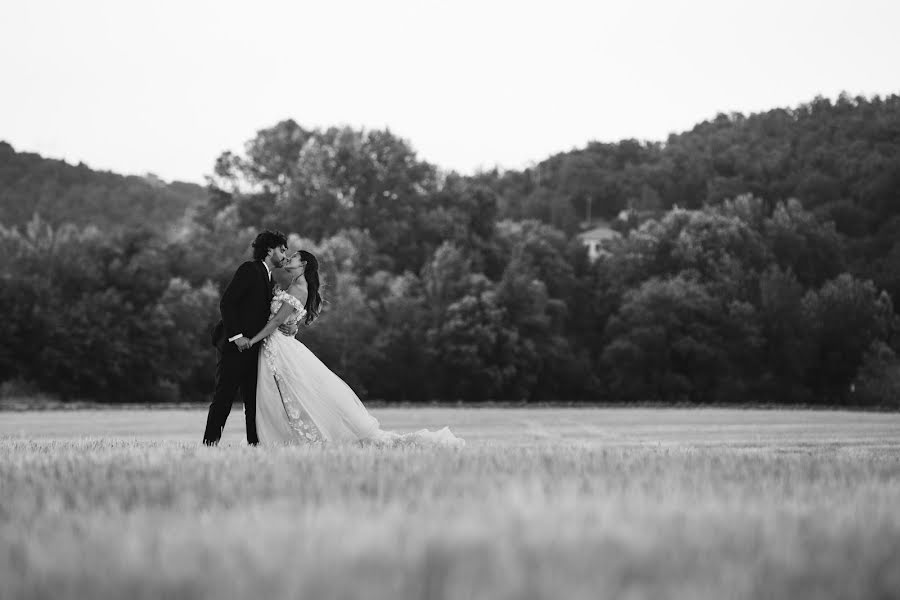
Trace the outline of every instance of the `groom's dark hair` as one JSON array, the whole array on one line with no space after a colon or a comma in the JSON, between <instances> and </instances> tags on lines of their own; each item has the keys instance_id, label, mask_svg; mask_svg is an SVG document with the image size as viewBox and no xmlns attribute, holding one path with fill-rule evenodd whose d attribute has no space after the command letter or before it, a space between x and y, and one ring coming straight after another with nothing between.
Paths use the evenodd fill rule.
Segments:
<instances>
[{"instance_id":1,"label":"groom's dark hair","mask_svg":"<svg viewBox=\"0 0 900 600\"><path fill-rule=\"evenodd\" d=\"M286 235L278 231L265 230L259 233L252 244L254 260L264 260L270 249L288 245Z\"/></svg>"}]
</instances>

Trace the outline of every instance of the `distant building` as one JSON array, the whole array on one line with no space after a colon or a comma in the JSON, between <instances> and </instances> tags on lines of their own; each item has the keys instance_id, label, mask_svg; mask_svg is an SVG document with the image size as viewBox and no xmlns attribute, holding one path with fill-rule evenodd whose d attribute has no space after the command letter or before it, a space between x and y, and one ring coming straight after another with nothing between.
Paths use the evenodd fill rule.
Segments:
<instances>
[{"instance_id":1,"label":"distant building","mask_svg":"<svg viewBox=\"0 0 900 600\"><path fill-rule=\"evenodd\" d=\"M609 254L609 252L603 248L603 242L614 239L619 238L620 234L610 227L609 223L602 221L595 221L592 228L577 235L578 239L587 247L589 258L592 262L601 256Z\"/></svg>"}]
</instances>

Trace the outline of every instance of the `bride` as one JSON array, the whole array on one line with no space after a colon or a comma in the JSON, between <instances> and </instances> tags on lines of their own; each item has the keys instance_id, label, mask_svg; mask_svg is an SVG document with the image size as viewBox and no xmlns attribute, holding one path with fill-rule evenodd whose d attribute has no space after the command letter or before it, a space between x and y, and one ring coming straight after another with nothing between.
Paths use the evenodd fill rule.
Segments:
<instances>
[{"instance_id":1,"label":"bride","mask_svg":"<svg viewBox=\"0 0 900 600\"><path fill-rule=\"evenodd\" d=\"M293 443L361 441L382 445L420 445L463 446L465 441L456 436L446 427L437 431L422 430L406 434L382 430L377 420L368 412L352 389L315 356L305 345L291 336L276 332L279 328L293 330L301 323L308 325L318 316L322 301L319 291L318 262L314 254L301 250L291 255L282 266L290 281L283 281L284 289L277 289L273 296L268 324L250 341L252 345L263 342L259 356L256 398L256 421L259 440L262 444L273 445Z\"/></svg>"}]
</instances>

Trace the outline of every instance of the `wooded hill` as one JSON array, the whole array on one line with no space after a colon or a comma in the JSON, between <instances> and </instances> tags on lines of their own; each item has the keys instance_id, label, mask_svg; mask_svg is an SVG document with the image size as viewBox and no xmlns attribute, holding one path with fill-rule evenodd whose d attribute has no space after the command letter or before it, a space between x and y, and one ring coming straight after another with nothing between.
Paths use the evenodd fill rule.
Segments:
<instances>
[{"instance_id":1,"label":"wooded hill","mask_svg":"<svg viewBox=\"0 0 900 600\"><path fill-rule=\"evenodd\" d=\"M82 163L74 166L64 161L45 158L33 153L16 152L10 144L0 141L0 225L17 226L27 223L37 213L46 222L54 226L69 223L79 226L94 225L106 231L140 227L147 227L158 232L169 232L179 227L194 208L206 203L208 194L203 186L182 182L167 183L153 176L125 176L106 171L94 171Z\"/></svg>"},{"instance_id":2,"label":"wooded hill","mask_svg":"<svg viewBox=\"0 0 900 600\"><path fill-rule=\"evenodd\" d=\"M504 217L537 218L569 232L574 231L591 203L593 216L611 218L626 210L666 210L673 207L696 208L748 193L765 199L770 206L792 197L834 220L838 231L854 237L874 234L900 213L900 96L857 98L842 95L835 101L822 97L794 108L779 108L746 116L739 113L721 114L683 133L670 135L665 142L622 141L615 143L590 143L583 149L557 154L526 170L485 173L479 178L498 192Z\"/></svg>"}]
</instances>

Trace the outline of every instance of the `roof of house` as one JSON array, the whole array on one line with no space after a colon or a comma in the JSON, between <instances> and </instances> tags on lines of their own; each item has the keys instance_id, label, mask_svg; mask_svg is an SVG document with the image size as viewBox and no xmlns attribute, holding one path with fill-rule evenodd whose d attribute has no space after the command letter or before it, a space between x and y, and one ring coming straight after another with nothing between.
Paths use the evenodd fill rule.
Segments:
<instances>
[{"instance_id":1,"label":"roof of house","mask_svg":"<svg viewBox=\"0 0 900 600\"><path fill-rule=\"evenodd\" d=\"M620 237L620 233L616 231L607 225L601 225L578 234L578 238L583 241L600 241L612 239Z\"/></svg>"}]
</instances>

